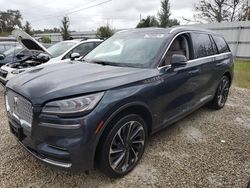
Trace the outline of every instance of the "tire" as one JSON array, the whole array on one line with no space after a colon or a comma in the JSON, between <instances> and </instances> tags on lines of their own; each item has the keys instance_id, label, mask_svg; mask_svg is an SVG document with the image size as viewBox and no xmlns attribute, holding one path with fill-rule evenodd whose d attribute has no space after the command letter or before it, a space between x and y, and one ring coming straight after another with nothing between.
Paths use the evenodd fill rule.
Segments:
<instances>
[{"instance_id":1,"label":"tire","mask_svg":"<svg viewBox=\"0 0 250 188\"><path fill-rule=\"evenodd\" d=\"M214 99L211 101L210 106L215 109L218 110L223 108L224 107L227 100L230 86L230 82L228 76L226 76L224 75L220 81L218 86L216 92Z\"/></svg>"},{"instance_id":2,"label":"tire","mask_svg":"<svg viewBox=\"0 0 250 188\"><path fill-rule=\"evenodd\" d=\"M118 178L124 176L134 169L140 160L144 152L148 136L147 133L147 127L145 122L139 115L133 114L129 114L131 115L126 115L118 118L110 125L108 125L112 128L105 132L101 141L100 149L98 153L98 159L97 163L99 168L103 173L112 178Z\"/></svg>"}]
</instances>

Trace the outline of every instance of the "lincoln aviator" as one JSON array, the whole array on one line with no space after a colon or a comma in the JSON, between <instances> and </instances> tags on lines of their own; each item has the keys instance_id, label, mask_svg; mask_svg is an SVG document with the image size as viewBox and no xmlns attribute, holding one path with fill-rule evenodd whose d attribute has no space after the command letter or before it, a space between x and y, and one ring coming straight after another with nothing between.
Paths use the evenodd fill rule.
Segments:
<instances>
[{"instance_id":1,"label":"lincoln aviator","mask_svg":"<svg viewBox=\"0 0 250 188\"><path fill-rule=\"evenodd\" d=\"M207 105L217 110L223 108L226 102L233 77L233 57L228 45L222 36L211 31L201 29L184 27L166 29L158 28L136 29L121 31L105 41L92 51L80 62L76 63L72 60L66 63L52 65L45 67L35 67L26 72L22 73L8 82L5 93L5 101L10 131L17 139L19 143L38 159L50 165L65 169L76 170L88 170L97 168L110 177L121 177L133 170L141 159L150 135L165 128L203 106Z\"/></svg>"}]
</instances>

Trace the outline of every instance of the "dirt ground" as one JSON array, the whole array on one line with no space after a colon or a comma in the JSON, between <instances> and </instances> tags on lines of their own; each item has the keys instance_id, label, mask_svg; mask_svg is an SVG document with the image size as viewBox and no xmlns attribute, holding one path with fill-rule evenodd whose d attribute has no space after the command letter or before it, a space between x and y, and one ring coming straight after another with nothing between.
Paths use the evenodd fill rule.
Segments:
<instances>
[{"instance_id":1,"label":"dirt ground","mask_svg":"<svg viewBox=\"0 0 250 188\"><path fill-rule=\"evenodd\" d=\"M7 120L4 110L4 106L3 93L0 88L0 188L19 187L85 187L87 188L92 187L96 188L101 187L185 187L240 187L245 188L250 179L250 90L237 88L233 87L231 90L229 99L224 109L218 111L214 111L205 107L201 109L182 120L151 137L142 160L137 168L126 177L119 179L110 179L97 170L90 171L89 175L82 173L75 174L52 168L34 158L23 149L9 132Z\"/></svg>"}]
</instances>

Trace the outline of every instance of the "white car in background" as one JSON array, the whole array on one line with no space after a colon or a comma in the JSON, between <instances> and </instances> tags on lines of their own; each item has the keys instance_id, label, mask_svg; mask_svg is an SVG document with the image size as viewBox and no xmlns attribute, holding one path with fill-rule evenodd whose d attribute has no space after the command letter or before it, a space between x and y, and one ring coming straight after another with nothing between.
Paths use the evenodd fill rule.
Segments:
<instances>
[{"instance_id":1,"label":"white car in background","mask_svg":"<svg viewBox=\"0 0 250 188\"><path fill-rule=\"evenodd\" d=\"M30 51L32 55L26 59L2 66L0 70L0 82L4 85L13 77L17 76L17 75L30 69L37 66L45 66L56 63L60 63L70 60L76 60L80 59L86 55L101 43L104 40L99 39L77 40L73 40L63 41L55 44L47 49L41 44L29 35L21 30L14 30L12 33L17 39L18 42Z\"/></svg>"}]
</instances>

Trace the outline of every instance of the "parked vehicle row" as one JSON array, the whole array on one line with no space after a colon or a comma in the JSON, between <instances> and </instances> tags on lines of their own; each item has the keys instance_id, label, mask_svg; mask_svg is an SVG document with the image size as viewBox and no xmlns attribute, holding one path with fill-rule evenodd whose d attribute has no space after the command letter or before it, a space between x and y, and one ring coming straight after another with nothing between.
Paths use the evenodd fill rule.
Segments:
<instances>
[{"instance_id":1,"label":"parked vehicle row","mask_svg":"<svg viewBox=\"0 0 250 188\"><path fill-rule=\"evenodd\" d=\"M6 86L5 98L10 130L27 150L37 158L50 165L66 169L77 170L88 170L96 167L110 177L120 177L126 175L136 167L144 152L149 136L188 115L202 106L207 104L216 109L222 109L227 101L229 89L233 78L233 57L228 46L223 37L210 31L184 27L164 29L158 28L135 29L119 32L99 45L79 61L72 57L69 62L40 67L35 67L10 80Z\"/></svg>"},{"instance_id":2,"label":"parked vehicle row","mask_svg":"<svg viewBox=\"0 0 250 188\"><path fill-rule=\"evenodd\" d=\"M7 55L3 54L2 58L3 64L10 60L12 61L1 67L0 72L0 82L4 85L12 78L23 72L28 70L39 65L46 66L55 63L66 61L70 59L76 59L84 57L88 53L92 50L103 41L99 39L83 40L85 41L75 40L63 41L55 44L47 49L33 38L24 32L20 30L14 30L12 33L17 39L20 45L14 48L10 49L11 53L9 52L4 52L12 55ZM13 51L17 53L13 59ZM25 54L21 49L25 48ZM1 61L1 54L0 59Z\"/></svg>"}]
</instances>

